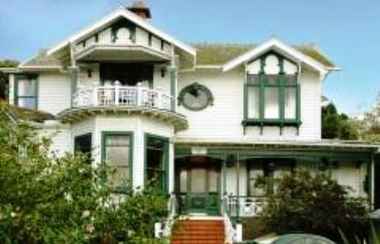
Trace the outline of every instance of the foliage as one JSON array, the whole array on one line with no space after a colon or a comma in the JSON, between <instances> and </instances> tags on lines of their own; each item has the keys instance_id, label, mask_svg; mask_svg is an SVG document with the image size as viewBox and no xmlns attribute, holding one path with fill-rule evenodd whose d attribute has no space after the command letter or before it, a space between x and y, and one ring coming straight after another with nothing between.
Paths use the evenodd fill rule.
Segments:
<instances>
[{"instance_id":1,"label":"foliage","mask_svg":"<svg viewBox=\"0 0 380 244\"><path fill-rule=\"evenodd\" d=\"M358 129L355 122L349 118L345 113L339 114L334 104L330 103L325 107L322 108L322 137L328 139L358 140L359 134Z\"/></svg>"},{"instance_id":2,"label":"foliage","mask_svg":"<svg viewBox=\"0 0 380 244\"><path fill-rule=\"evenodd\" d=\"M341 243L339 229L346 233L350 233L349 238L353 238L357 236L361 238L365 237L367 233L368 205L365 199L352 197L350 195L350 189L340 185L330 177L322 173L316 173L313 176L309 171L303 170L299 170L291 174L287 174L278 179L278 190L269 196L268 202L265 206L261 218L267 231L281 233L302 232L321 235Z\"/></svg>"},{"instance_id":3,"label":"foliage","mask_svg":"<svg viewBox=\"0 0 380 244\"><path fill-rule=\"evenodd\" d=\"M8 75L0 71L0 101L1 99L5 100L7 96L8 86ZM18 61L12 60L0 60L0 68L8 68L15 67L19 64Z\"/></svg>"},{"instance_id":4,"label":"foliage","mask_svg":"<svg viewBox=\"0 0 380 244\"><path fill-rule=\"evenodd\" d=\"M372 111L366 113L364 119L361 124L361 135L363 139L367 141L380 143L380 95L379 93L377 100L377 101Z\"/></svg>"},{"instance_id":5,"label":"foliage","mask_svg":"<svg viewBox=\"0 0 380 244\"><path fill-rule=\"evenodd\" d=\"M85 163L85 156L67 154L62 157L55 157L49 150L50 140L37 136L37 132L25 124L11 124L3 112L7 109L2 104L0 115L0 243L116 243L120 242L131 243L152 243L153 226L162 216L166 215L166 198L151 189L133 191L126 182L118 191L118 195L104 180L111 173L109 169L100 166L96 168Z\"/></svg>"}]
</instances>

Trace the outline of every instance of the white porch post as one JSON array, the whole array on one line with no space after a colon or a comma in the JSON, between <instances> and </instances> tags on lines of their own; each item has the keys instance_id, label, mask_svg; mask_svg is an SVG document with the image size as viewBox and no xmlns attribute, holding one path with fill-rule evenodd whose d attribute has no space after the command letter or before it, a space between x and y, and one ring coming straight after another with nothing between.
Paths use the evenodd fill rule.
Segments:
<instances>
[{"instance_id":1,"label":"white porch post","mask_svg":"<svg viewBox=\"0 0 380 244\"><path fill-rule=\"evenodd\" d=\"M168 170L168 192L169 194L173 192L174 192L175 178L175 158L174 147L174 143L171 139L169 142L169 151Z\"/></svg>"}]
</instances>

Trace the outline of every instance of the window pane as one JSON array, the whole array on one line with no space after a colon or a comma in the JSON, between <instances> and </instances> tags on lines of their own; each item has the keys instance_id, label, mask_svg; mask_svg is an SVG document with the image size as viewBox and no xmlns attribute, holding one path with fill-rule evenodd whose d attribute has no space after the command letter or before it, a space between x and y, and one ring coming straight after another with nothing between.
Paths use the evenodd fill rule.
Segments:
<instances>
[{"instance_id":1,"label":"window pane","mask_svg":"<svg viewBox=\"0 0 380 244\"><path fill-rule=\"evenodd\" d=\"M130 136L126 135L113 135L111 136L106 136L106 140L105 142L106 146L129 146L130 140Z\"/></svg>"},{"instance_id":2,"label":"window pane","mask_svg":"<svg viewBox=\"0 0 380 244\"><path fill-rule=\"evenodd\" d=\"M129 147L112 147L108 146L107 148L106 146L106 161L109 165L128 166L129 164Z\"/></svg>"},{"instance_id":3,"label":"window pane","mask_svg":"<svg viewBox=\"0 0 380 244\"><path fill-rule=\"evenodd\" d=\"M119 186L126 182L129 178L129 168L127 167L113 167L112 174L110 178L110 184L113 186Z\"/></svg>"},{"instance_id":4,"label":"window pane","mask_svg":"<svg viewBox=\"0 0 380 244\"><path fill-rule=\"evenodd\" d=\"M279 99L278 92L279 88L277 87L266 87L265 90L264 95L265 93L265 118L268 119L278 119L279 117Z\"/></svg>"},{"instance_id":5,"label":"window pane","mask_svg":"<svg viewBox=\"0 0 380 244\"><path fill-rule=\"evenodd\" d=\"M285 100L285 118L288 119L295 119L296 117L296 88L292 87L288 87L290 88L285 88L284 96Z\"/></svg>"},{"instance_id":6,"label":"window pane","mask_svg":"<svg viewBox=\"0 0 380 244\"><path fill-rule=\"evenodd\" d=\"M191 174L191 192L194 193L202 193L206 192L207 169L198 169L194 168L196 169L192 169Z\"/></svg>"},{"instance_id":7,"label":"window pane","mask_svg":"<svg viewBox=\"0 0 380 244\"><path fill-rule=\"evenodd\" d=\"M35 109L37 108L37 104L35 96L34 98L19 97L17 100L17 104L19 107L31 109Z\"/></svg>"},{"instance_id":8,"label":"window pane","mask_svg":"<svg viewBox=\"0 0 380 244\"><path fill-rule=\"evenodd\" d=\"M261 196L265 194L265 187L256 187L255 185L256 183L258 178L264 176L264 172L262 164L258 164L260 165L251 166L249 173L249 192L251 196Z\"/></svg>"},{"instance_id":9,"label":"window pane","mask_svg":"<svg viewBox=\"0 0 380 244\"><path fill-rule=\"evenodd\" d=\"M218 192L218 174L216 170L210 170L209 173L209 192Z\"/></svg>"},{"instance_id":10,"label":"window pane","mask_svg":"<svg viewBox=\"0 0 380 244\"><path fill-rule=\"evenodd\" d=\"M248 87L248 118L259 118L259 109L260 105L259 92L259 87Z\"/></svg>"},{"instance_id":11,"label":"window pane","mask_svg":"<svg viewBox=\"0 0 380 244\"><path fill-rule=\"evenodd\" d=\"M181 169L180 174L180 192L182 193L186 193L187 191L187 173L186 169Z\"/></svg>"},{"instance_id":12,"label":"window pane","mask_svg":"<svg viewBox=\"0 0 380 244\"><path fill-rule=\"evenodd\" d=\"M18 86L17 88L18 96L36 96L36 80L35 80L21 79L23 80L18 80Z\"/></svg>"}]
</instances>

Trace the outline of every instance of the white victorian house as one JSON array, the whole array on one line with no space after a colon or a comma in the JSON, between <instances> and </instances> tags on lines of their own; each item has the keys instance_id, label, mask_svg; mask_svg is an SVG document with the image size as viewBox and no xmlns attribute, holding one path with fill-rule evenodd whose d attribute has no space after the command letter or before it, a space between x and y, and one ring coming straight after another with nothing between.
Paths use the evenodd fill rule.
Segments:
<instances>
[{"instance_id":1,"label":"white victorian house","mask_svg":"<svg viewBox=\"0 0 380 244\"><path fill-rule=\"evenodd\" d=\"M328 74L338 69L317 47L306 45L294 46L277 39L271 39L262 43L249 45L229 44L186 44L155 27L150 19L150 11L147 7L135 6L128 9L120 8L53 47L20 64L16 69L10 70L10 86L9 101L16 106L40 110L52 114L54 118L40 123L41 132L53 135L53 149L56 154L79 151L89 153L93 164L107 163L116 168L118 173L114 180L129 179L134 187L142 187L151 180L165 192L172 195L178 204L177 213L184 215L218 216L223 214L223 200L227 203L230 215L224 217L226 232L235 233L234 239L242 239L236 232L241 227L229 226L228 217L237 218L252 217L258 213L267 192L277 189L275 182L269 183L266 190L255 187L257 176L264 176L270 179L300 167L315 171L322 170L328 173L340 183L352 187L354 195L367 197L374 203L374 154L377 148L364 144L321 140L321 100L324 80Z\"/></svg>"}]
</instances>

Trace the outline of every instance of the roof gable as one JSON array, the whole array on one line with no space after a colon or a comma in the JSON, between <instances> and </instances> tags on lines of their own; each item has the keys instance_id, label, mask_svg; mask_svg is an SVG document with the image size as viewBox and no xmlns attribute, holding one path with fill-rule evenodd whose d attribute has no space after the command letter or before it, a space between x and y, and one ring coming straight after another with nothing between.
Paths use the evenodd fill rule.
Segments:
<instances>
[{"instance_id":1,"label":"roof gable","mask_svg":"<svg viewBox=\"0 0 380 244\"><path fill-rule=\"evenodd\" d=\"M278 52L284 55L294 61L300 63L304 63L325 75L328 71L336 67L322 54L315 49L307 48L302 46L297 48L290 46L276 39L272 39L257 46L254 46L249 50L234 58L223 65L223 71L228 71L242 64L254 59L267 52L273 50Z\"/></svg>"},{"instance_id":2,"label":"roof gable","mask_svg":"<svg viewBox=\"0 0 380 244\"><path fill-rule=\"evenodd\" d=\"M195 49L188 45L180 41L161 31L153 26L147 21L138 16L132 12L124 8L120 8L103 18L99 21L81 31L65 40L47 51L48 56L49 55L53 54L66 47L71 43L75 42L84 38L89 35L121 18L124 18L132 22L142 28L145 29L155 35L172 44L176 47L194 56L196 53Z\"/></svg>"}]
</instances>

